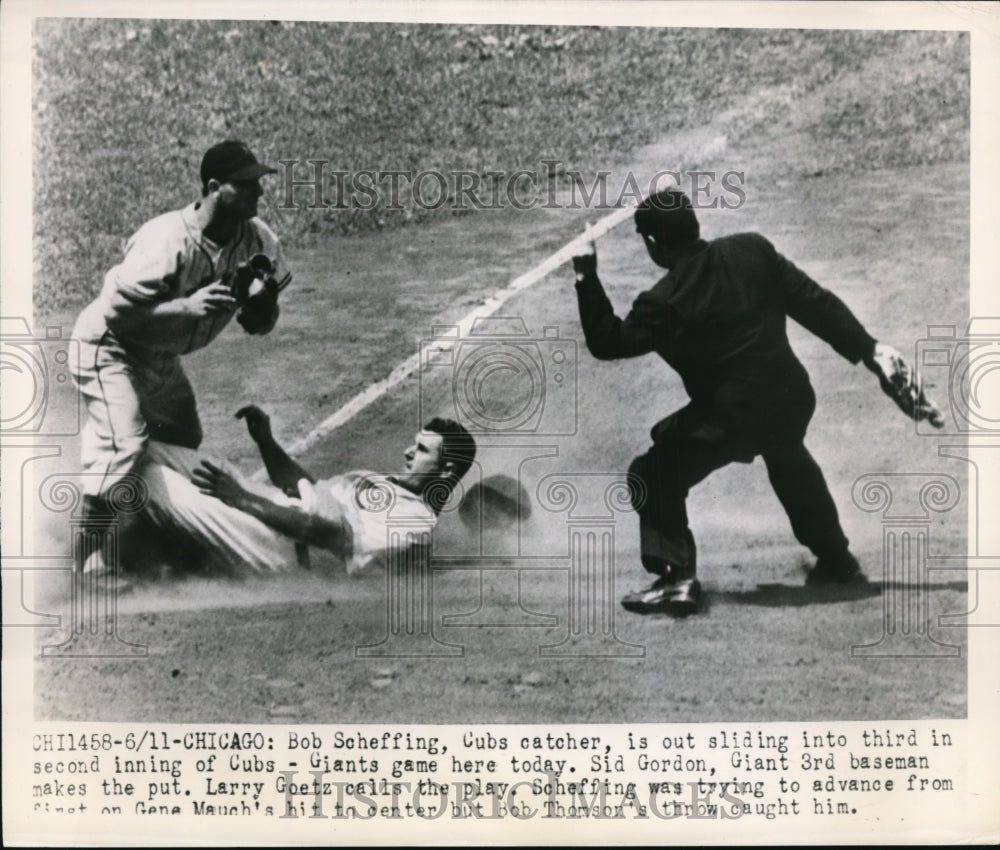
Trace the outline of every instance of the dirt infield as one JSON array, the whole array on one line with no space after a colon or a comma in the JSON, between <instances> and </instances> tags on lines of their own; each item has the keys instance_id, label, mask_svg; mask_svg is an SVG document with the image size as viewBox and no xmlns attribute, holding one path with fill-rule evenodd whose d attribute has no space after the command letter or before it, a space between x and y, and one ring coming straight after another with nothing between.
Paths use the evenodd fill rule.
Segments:
<instances>
[{"instance_id":1,"label":"dirt infield","mask_svg":"<svg viewBox=\"0 0 1000 850\"><path fill-rule=\"evenodd\" d=\"M689 504L709 606L687 621L628 616L614 600L641 582L636 521L628 511L610 512L615 544L610 604L587 612L576 608L568 535L598 515L603 495L647 442L649 425L685 401L679 380L656 358L613 364L595 362L583 347L570 275L563 269L505 306L503 314L523 319L532 341L561 340L575 364L574 405L563 407L551 433L496 442L481 449L483 475L517 467L535 508L518 535L472 535L453 513L444 515L435 544L431 633L384 643L395 627L385 576L348 577L320 563L317 573L243 581L196 579L149 582L121 601L120 636L148 646L148 659L40 659L35 667L36 717L50 719L276 722L700 721L960 717L966 713L966 655L928 657L943 644L964 648L965 631L939 625L938 616L967 610L965 573L935 569L922 596L928 619L917 619L906 644L915 657L867 657L851 648L881 641L890 591L880 593L884 523L852 502L852 486L862 474L916 473L966 479L962 463L936 454L938 441L919 436L881 393L872 376L795 327L791 339L812 377L819 401L807 443L823 467L854 549L874 584L858 592L822 593L802 585L807 553L796 545L760 464L729 466L693 491ZM272 411L279 439L295 438L407 355L426 337L575 235L584 218L578 211L486 214L342 240L294 257L297 276L277 332L264 343L229 331L211 348L187 359L208 436L204 449L255 469L249 443L231 414L250 401ZM964 327L968 313L968 166L937 166L932 198L920 168L867 172L847 191L841 176L782 176L780 150L747 148L725 154L747 166L747 203L740 211L704 211L705 235L760 229L789 257L845 300L875 336L911 353L931 324ZM306 454L304 465L323 474L358 466L390 471L420 418L455 409L450 374L407 381ZM620 312L656 273L627 224L599 245L600 272ZM964 554L968 502L964 488L956 508L929 519L931 554ZM582 496L576 515L544 497L553 478L569 478ZM59 606L69 579L46 591L46 605ZM655 147L641 152L637 169L670 154ZM937 383L930 391L946 404L946 387ZM60 639L56 630L38 636L43 645ZM61 527L50 522L46 532L57 542ZM66 444L63 468L75 449Z\"/></svg>"}]
</instances>

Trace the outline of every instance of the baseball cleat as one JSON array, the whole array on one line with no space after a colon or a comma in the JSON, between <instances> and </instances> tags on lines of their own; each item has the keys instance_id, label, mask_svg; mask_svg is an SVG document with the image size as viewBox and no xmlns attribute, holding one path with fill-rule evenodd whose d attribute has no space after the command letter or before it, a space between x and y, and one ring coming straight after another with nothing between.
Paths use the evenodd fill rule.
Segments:
<instances>
[{"instance_id":1,"label":"baseball cleat","mask_svg":"<svg viewBox=\"0 0 1000 850\"><path fill-rule=\"evenodd\" d=\"M621 601L622 606L628 611L641 614L666 613L678 617L683 617L696 612L701 606L701 590L700 583L695 577L674 583L665 577L660 577L647 588L627 594Z\"/></svg>"},{"instance_id":2,"label":"baseball cleat","mask_svg":"<svg viewBox=\"0 0 1000 850\"><path fill-rule=\"evenodd\" d=\"M854 556L848 552L836 558L819 558L813 569L808 572L806 579L806 585L841 584L866 584L868 580Z\"/></svg>"}]
</instances>

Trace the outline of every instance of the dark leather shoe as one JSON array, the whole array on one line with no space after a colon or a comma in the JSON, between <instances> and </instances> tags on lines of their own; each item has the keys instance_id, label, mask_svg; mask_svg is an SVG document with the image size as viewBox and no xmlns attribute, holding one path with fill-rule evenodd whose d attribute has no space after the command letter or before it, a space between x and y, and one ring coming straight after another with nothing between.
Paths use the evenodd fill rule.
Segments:
<instances>
[{"instance_id":1,"label":"dark leather shoe","mask_svg":"<svg viewBox=\"0 0 1000 850\"><path fill-rule=\"evenodd\" d=\"M814 567L806 576L806 585L842 584L867 584L867 579L857 561L851 553L847 552L835 558L819 558Z\"/></svg>"},{"instance_id":2,"label":"dark leather shoe","mask_svg":"<svg viewBox=\"0 0 1000 850\"><path fill-rule=\"evenodd\" d=\"M702 595L700 583L695 577L674 584L673 592L668 602L668 612L675 617L685 617L699 611L702 603Z\"/></svg>"},{"instance_id":3,"label":"dark leather shoe","mask_svg":"<svg viewBox=\"0 0 1000 850\"><path fill-rule=\"evenodd\" d=\"M621 601L622 606L630 612L642 614L667 613L677 617L683 617L698 611L701 606L701 591L700 582L694 577L674 583L664 576L656 580L647 588L627 594Z\"/></svg>"}]
</instances>

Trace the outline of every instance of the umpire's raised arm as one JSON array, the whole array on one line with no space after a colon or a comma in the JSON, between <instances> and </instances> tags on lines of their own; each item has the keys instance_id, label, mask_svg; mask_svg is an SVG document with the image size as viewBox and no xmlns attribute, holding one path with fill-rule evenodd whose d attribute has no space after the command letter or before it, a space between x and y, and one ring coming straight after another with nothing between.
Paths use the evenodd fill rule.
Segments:
<instances>
[{"instance_id":1,"label":"umpire's raised arm","mask_svg":"<svg viewBox=\"0 0 1000 850\"><path fill-rule=\"evenodd\" d=\"M576 289L581 322L588 350L598 359L609 360L639 356L654 351L657 328L664 315L655 299L645 293L637 299L630 314L623 320L616 315L597 274L596 244L592 241L587 244L588 250L572 259L576 282Z\"/></svg>"}]
</instances>

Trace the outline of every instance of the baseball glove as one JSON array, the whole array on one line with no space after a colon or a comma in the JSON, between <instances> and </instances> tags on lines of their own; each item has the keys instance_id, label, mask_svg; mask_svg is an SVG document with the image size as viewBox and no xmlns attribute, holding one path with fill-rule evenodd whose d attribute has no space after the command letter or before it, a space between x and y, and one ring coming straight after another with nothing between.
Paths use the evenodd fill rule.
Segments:
<instances>
[{"instance_id":1,"label":"baseball glove","mask_svg":"<svg viewBox=\"0 0 1000 850\"><path fill-rule=\"evenodd\" d=\"M240 264L237 268L231 284L233 295L239 307L237 320L247 333L256 335L268 333L274 326L278 315L278 294L287 286L292 277L289 273L279 282L276 278L276 271L272 261L266 254L256 254L250 258L248 262Z\"/></svg>"},{"instance_id":2,"label":"baseball glove","mask_svg":"<svg viewBox=\"0 0 1000 850\"><path fill-rule=\"evenodd\" d=\"M875 346L874 352L865 361L865 365L876 375L883 390L908 417L916 421L927 420L933 427L940 428L944 425L943 415L933 402L928 399L925 393L921 376L902 356L898 350L880 343Z\"/></svg>"}]
</instances>

